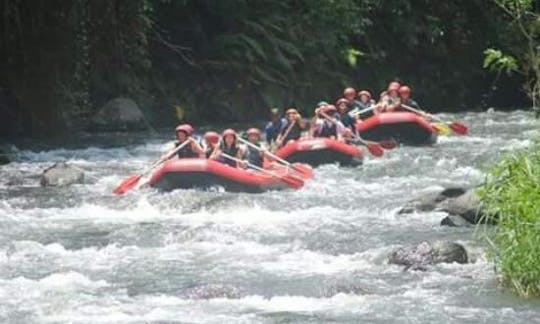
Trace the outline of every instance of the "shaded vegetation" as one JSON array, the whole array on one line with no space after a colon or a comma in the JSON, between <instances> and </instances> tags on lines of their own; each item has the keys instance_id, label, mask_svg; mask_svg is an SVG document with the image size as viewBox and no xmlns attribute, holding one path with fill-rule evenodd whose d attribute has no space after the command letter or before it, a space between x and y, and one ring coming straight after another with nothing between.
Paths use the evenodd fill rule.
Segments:
<instances>
[{"instance_id":1,"label":"shaded vegetation","mask_svg":"<svg viewBox=\"0 0 540 324\"><path fill-rule=\"evenodd\" d=\"M108 100L123 95L136 101L155 125L170 125L176 123L178 114L195 122L243 121L264 117L267 107L295 105L308 110L320 98L334 99L347 84L379 92L390 79L400 78L412 86L419 101L431 110L468 109L491 105L516 106L528 104L519 86L527 76L486 73L481 67L485 48L499 48L505 52L520 53L529 47L528 38L514 36L513 21L492 2L480 0L441 2L422 0L381 1L327 0L176 0L8 0L0 2L2 32L0 36L0 136L63 129L79 129L87 126L87 120ZM537 12L538 4L530 1L529 12Z\"/></svg>"},{"instance_id":2,"label":"shaded vegetation","mask_svg":"<svg viewBox=\"0 0 540 324\"><path fill-rule=\"evenodd\" d=\"M488 235L487 239L491 249L490 256L495 263L504 285L510 288L518 294L525 297L540 296L540 154L540 146L537 145L526 152L509 155L503 159L490 170L490 177L486 185L478 191L487 215L490 220L498 224L493 233Z\"/></svg>"}]
</instances>

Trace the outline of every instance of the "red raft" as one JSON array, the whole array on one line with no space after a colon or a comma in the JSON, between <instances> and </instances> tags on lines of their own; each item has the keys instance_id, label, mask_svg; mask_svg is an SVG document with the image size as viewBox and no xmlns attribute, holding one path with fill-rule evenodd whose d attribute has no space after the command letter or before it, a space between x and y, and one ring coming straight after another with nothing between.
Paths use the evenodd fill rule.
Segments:
<instances>
[{"instance_id":1,"label":"red raft","mask_svg":"<svg viewBox=\"0 0 540 324\"><path fill-rule=\"evenodd\" d=\"M153 187L167 191L178 189L207 189L215 187L223 187L226 191L235 192L260 193L270 190L282 190L289 187L278 177L255 171L249 171L244 169L232 167L214 160L194 158L192 159L178 159L170 160L165 163L153 173L149 183ZM288 170L283 167L270 170L279 175L287 174Z\"/></svg>"},{"instance_id":2,"label":"red raft","mask_svg":"<svg viewBox=\"0 0 540 324\"><path fill-rule=\"evenodd\" d=\"M359 135L364 139L372 141L393 140L406 145L430 145L435 143L437 139L437 133L428 121L414 113L406 112L394 112L390 113L383 113L375 115L357 123L355 128L359 131Z\"/></svg>"},{"instance_id":3,"label":"red raft","mask_svg":"<svg viewBox=\"0 0 540 324\"><path fill-rule=\"evenodd\" d=\"M276 155L292 163L298 162L302 163L306 163L312 166L316 166L326 164L338 163L343 166L354 166L361 165L363 160L363 153L361 149L356 146L347 144L339 141L327 138L304 138L297 141L291 141L276 151Z\"/></svg>"}]
</instances>

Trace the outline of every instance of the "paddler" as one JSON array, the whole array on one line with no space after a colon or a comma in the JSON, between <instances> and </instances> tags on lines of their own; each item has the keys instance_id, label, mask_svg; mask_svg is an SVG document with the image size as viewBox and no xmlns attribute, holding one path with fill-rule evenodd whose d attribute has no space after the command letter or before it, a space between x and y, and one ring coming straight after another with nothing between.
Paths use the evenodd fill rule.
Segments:
<instances>
[{"instance_id":1,"label":"paddler","mask_svg":"<svg viewBox=\"0 0 540 324\"><path fill-rule=\"evenodd\" d=\"M348 103L347 99L343 98L341 98L337 100L336 105L338 113L339 120L340 120L344 127L354 130L354 125L357 119L356 115L350 115L349 112Z\"/></svg>"},{"instance_id":2,"label":"paddler","mask_svg":"<svg viewBox=\"0 0 540 324\"><path fill-rule=\"evenodd\" d=\"M394 112L399 110L401 105L401 100L399 94L400 83L394 81L390 82L385 95L382 97L380 102L381 106L381 112Z\"/></svg>"},{"instance_id":3,"label":"paddler","mask_svg":"<svg viewBox=\"0 0 540 324\"><path fill-rule=\"evenodd\" d=\"M213 131L208 131L203 135L204 145L205 156L208 158L210 157L212 153L215 149L219 142L220 137L218 133Z\"/></svg>"},{"instance_id":4,"label":"paddler","mask_svg":"<svg viewBox=\"0 0 540 324\"><path fill-rule=\"evenodd\" d=\"M210 156L210 158L233 167L238 167L237 162L220 155L224 153L231 156L236 158L241 159L242 150L239 144L238 144L236 131L232 129L227 129L222 132L222 140Z\"/></svg>"},{"instance_id":5,"label":"paddler","mask_svg":"<svg viewBox=\"0 0 540 324\"><path fill-rule=\"evenodd\" d=\"M243 160L245 160L250 164L254 165L258 167L263 167L264 155L264 150L261 146L260 139L261 141L261 134L258 128L249 128L246 132L248 142L260 148L259 150L248 145L242 148L241 156Z\"/></svg>"},{"instance_id":6,"label":"paddler","mask_svg":"<svg viewBox=\"0 0 540 324\"><path fill-rule=\"evenodd\" d=\"M266 139L268 145L272 145L276 140L278 136L283 130L286 127L287 121L286 119L282 117L278 108L270 108L270 120L265 127L265 131Z\"/></svg>"},{"instance_id":7,"label":"paddler","mask_svg":"<svg viewBox=\"0 0 540 324\"><path fill-rule=\"evenodd\" d=\"M345 128L336 116L337 111L335 105L328 105L315 109L315 115L312 121L311 135L314 137L324 137L334 139L341 139L341 135Z\"/></svg>"},{"instance_id":8,"label":"paddler","mask_svg":"<svg viewBox=\"0 0 540 324\"><path fill-rule=\"evenodd\" d=\"M179 150L176 155L179 158L204 158L205 156L204 151L197 141L191 136L194 130L192 126L188 124L181 124L175 128L176 139L174 143L174 147L169 152L175 151L173 150L187 141L191 143L186 145ZM169 155L169 153L165 153L164 157Z\"/></svg>"},{"instance_id":9,"label":"paddler","mask_svg":"<svg viewBox=\"0 0 540 324\"><path fill-rule=\"evenodd\" d=\"M280 133L276 141L277 147L283 146L292 140L297 140L301 137L302 131L306 129L306 123L302 120L302 116L299 113L295 108L290 108L286 110L286 116L287 124Z\"/></svg>"},{"instance_id":10,"label":"paddler","mask_svg":"<svg viewBox=\"0 0 540 324\"><path fill-rule=\"evenodd\" d=\"M410 97L411 90L408 86L404 85L399 88L399 93L401 100L402 104L409 106L418 110L421 110L417 102ZM406 111L406 108L402 110Z\"/></svg>"}]
</instances>

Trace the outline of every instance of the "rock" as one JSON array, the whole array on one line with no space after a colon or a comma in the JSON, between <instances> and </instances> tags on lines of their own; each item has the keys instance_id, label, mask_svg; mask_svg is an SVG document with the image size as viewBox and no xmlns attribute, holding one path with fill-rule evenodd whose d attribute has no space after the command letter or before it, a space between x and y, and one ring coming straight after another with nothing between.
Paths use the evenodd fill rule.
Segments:
<instances>
[{"instance_id":1,"label":"rock","mask_svg":"<svg viewBox=\"0 0 540 324\"><path fill-rule=\"evenodd\" d=\"M460 227L467 227L472 225L472 224L462 217L457 215L449 215L447 216L441 220L441 226Z\"/></svg>"},{"instance_id":2,"label":"rock","mask_svg":"<svg viewBox=\"0 0 540 324\"><path fill-rule=\"evenodd\" d=\"M426 271L428 266L440 263L450 263L454 262L463 263L468 263L468 258L467 253L464 247L457 243L446 241L437 241L431 244L427 242L422 242L416 246L404 247L397 249L390 254L387 261L392 264L403 265L405 266L405 270L411 269Z\"/></svg>"},{"instance_id":3,"label":"rock","mask_svg":"<svg viewBox=\"0 0 540 324\"><path fill-rule=\"evenodd\" d=\"M471 189L459 196L448 200L443 204L441 209L451 215L455 215L460 216L467 221L472 224L476 224L484 222L484 214L481 207L481 202L474 189Z\"/></svg>"},{"instance_id":4,"label":"rock","mask_svg":"<svg viewBox=\"0 0 540 324\"><path fill-rule=\"evenodd\" d=\"M439 204L449 198L456 197L466 192L466 189L459 187L449 187L439 191L426 193L419 196L408 202L398 213L401 214L414 213L412 212L418 211L422 212L435 210Z\"/></svg>"},{"instance_id":5,"label":"rock","mask_svg":"<svg viewBox=\"0 0 540 324\"><path fill-rule=\"evenodd\" d=\"M84 172L79 169L70 166L64 162L58 162L51 167L45 170L42 175L40 181L41 186L64 186L76 183L82 183L84 180Z\"/></svg>"},{"instance_id":6,"label":"rock","mask_svg":"<svg viewBox=\"0 0 540 324\"><path fill-rule=\"evenodd\" d=\"M108 131L135 131L148 129L148 123L143 114L137 105L133 100L126 98L116 98L107 102L99 111L91 121L91 126L93 130Z\"/></svg>"}]
</instances>

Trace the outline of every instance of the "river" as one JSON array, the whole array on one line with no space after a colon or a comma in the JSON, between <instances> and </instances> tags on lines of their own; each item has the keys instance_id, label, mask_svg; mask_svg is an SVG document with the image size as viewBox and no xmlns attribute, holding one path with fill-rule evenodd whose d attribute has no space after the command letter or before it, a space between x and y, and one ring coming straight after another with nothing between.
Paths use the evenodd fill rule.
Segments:
<instances>
[{"instance_id":1,"label":"river","mask_svg":"<svg viewBox=\"0 0 540 324\"><path fill-rule=\"evenodd\" d=\"M538 128L529 112L470 113L439 116L463 120L470 127L470 136L441 137L434 147L405 147L386 152L383 158L367 158L360 168L342 168L332 165L315 168L314 177L301 191L270 192L262 194L234 194L222 192L178 191L163 194L147 188L116 197L110 192L125 177L142 169L157 158L171 134L157 133L145 139L138 138L124 146L107 146L107 136L88 140L82 148L29 149L13 145L10 155L14 162L0 168L0 323L275 323L540 323L540 303L517 298L499 286L493 264L487 260L484 244L472 228L441 227L442 211L400 215L396 213L412 196L448 185L468 185L482 182L485 168L504 152L529 145ZM453 240L464 244L472 260L470 264L438 264L424 271L403 271L403 267L387 264L386 254L398 247L439 239ZM87 171L86 183L65 188L40 188L39 173L56 161L66 161Z\"/></svg>"}]
</instances>

